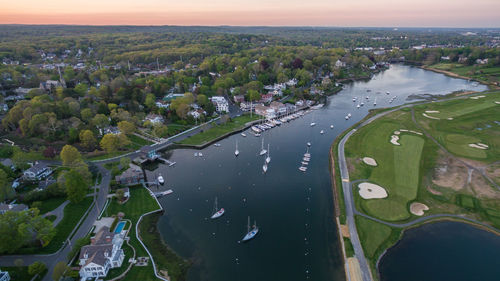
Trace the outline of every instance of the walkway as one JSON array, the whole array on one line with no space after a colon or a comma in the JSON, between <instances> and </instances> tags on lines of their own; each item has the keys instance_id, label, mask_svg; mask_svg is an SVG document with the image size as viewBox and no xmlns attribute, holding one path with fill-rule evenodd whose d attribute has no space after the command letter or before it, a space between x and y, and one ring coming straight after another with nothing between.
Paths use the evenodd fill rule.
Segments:
<instances>
[{"instance_id":1,"label":"walkway","mask_svg":"<svg viewBox=\"0 0 500 281\"><path fill-rule=\"evenodd\" d=\"M55 227L63 218L64 216L64 209L69 203L69 201L67 200L55 209L44 214L43 213L43 217L54 215L56 216L56 218L53 222L53 226Z\"/></svg>"}]
</instances>

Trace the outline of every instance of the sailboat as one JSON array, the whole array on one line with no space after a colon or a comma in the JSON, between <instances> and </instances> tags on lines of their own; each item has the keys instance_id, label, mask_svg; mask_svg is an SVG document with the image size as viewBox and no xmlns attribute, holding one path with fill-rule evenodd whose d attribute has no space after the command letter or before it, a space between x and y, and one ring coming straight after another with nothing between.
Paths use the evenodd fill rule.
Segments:
<instances>
[{"instance_id":1,"label":"sailboat","mask_svg":"<svg viewBox=\"0 0 500 281\"><path fill-rule=\"evenodd\" d=\"M267 163L264 163L263 168L263 172L266 173L268 169Z\"/></svg>"},{"instance_id":2,"label":"sailboat","mask_svg":"<svg viewBox=\"0 0 500 281\"><path fill-rule=\"evenodd\" d=\"M255 221L251 230L250 227L250 217L248 217L247 233L241 241L244 242L245 242L254 238L257 234L259 230L256 224L256 222Z\"/></svg>"},{"instance_id":3,"label":"sailboat","mask_svg":"<svg viewBox=\"0 0 500 281\"><path fill-rule=\"evenodd\" d=\"M334 125L330 125L330 128L333 129L334 127Z\"/></svg>"},{"instance_id":4,"label":"sailboat","mask_svg":"<svg viewBox=\"0 0 500 281\"><path fill-rule=\"evenodd\" d=\"M238 142L236 140L236 146L235 153L234 151L235 156L238 156L239 154L238 146Z\"/></svg>"},{"instance_id":5,"label":"sailboat","mask_svg":"<svg viewBox=\"0 0 500 281\"><path fill-rule=\"evenodd\" d=\"M321 129L320 134L324 134L324 130L322 130Z\"/></svg>"},{"instance_id":6,"label":"sailboat","mask_svg":"<svg viewBox=\"0 0 500 281\"><path fill-rule=\"evenodd\" d=\"M267 156L265 160L266 164L270 163L271 160L270 155L270 150L269 145L268 143Z\"/></svg>"},{"instance_id":7,"label":"sailboat","mask_svg":"<svg viewBox=\"0 0 500 281\"><path fill-rule=\"evenodd\" d=\"M259 154L261 156L266 154L267 152L266 148L265 150L264 147L264 139L262 139L261 150Z\"/></svg>"},{"instance_id":8,"label":"sailboat","mask_svg":"<svg viewBox=\"0 0 500 281\"><path fill-rule=\"evenodd\" d=\"M374 102L374 106L376 106L377 105L376 98L375 98Z\"/></svg>"},{"instance_id":9,"label":"sailboat","mask_svg":"<svg viewBox=\"0 0 500 281\"><path fill-rule=\"evenodd\" d=\"M310 124L311 127L316 125L316 123L314 121L314 114L315 114L313 111L312 118L312 122Z\"/></svg>"},{"instance_id":10,"label":"sailboat","mask_svg":"<svg viewBox=\"0 0 500 281\"><path fill-rule=\"evenodd\" d=\"M216 219L222 216L225 212L224 208L222 208L218 210L217 204L218 200L217 202L217 197L215 197L214 212L214 213L211 217L211 219Z\"/></svg>"},{"instance_id":11,"label":"sailboat","mask_svg":"<svg viewBox=\"0 0 500 281\"><path fill-rule=\"evenodd\" d=\"M246 134L245 133L241 133L241 136L246 137Z\"/></svg>"}]
</instances>

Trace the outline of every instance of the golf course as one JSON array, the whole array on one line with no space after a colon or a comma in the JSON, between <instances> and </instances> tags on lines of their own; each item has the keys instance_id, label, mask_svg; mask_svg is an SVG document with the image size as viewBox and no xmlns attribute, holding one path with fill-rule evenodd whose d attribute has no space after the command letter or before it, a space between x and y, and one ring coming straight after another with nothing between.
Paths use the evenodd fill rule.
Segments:
<instances>
[{"instance_id":1,"label":"golf course","mask_svg":"<svg viewBox=\"0 0 500 281\"><path fill-rule=\"evenodd\" d=\"M345 145L345 154L355 211L355 220L363 250L372 270L373 276L377 278L377 262L385 250L396 243L405 229L441 219L464 221L492 231L500 230L500 91L487 91L486 92L457 96L448 100L406 106L375 119L358 128L349 138Z\"/></svg>"}]
</instances>

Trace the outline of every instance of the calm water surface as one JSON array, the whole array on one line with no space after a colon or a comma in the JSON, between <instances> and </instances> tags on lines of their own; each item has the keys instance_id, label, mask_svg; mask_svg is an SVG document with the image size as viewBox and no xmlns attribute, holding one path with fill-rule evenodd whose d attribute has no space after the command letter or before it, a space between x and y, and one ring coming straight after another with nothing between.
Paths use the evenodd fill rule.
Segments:
<instances>
[{"instance_id":1,"label":"calm water surface","mask_svg":"<svg viewBox=\"0 0 500 281\"><path fill-rule=\"evenodd\" d=\"M463 223L451 222L442 222L425 225L407 231L400 242L390 249L380 262L381 281L419 281L423 280L430 281L441 281L445 280L464 281L480 280L485 281L500 281L500 260L498 253L500 246L500 237L494 234Z\"/></svg>"},{"instance_id":2,"label":"calm water surface","mask_svg":"<svg viewBox=\"0 0 500 281\"><path fill-rule=\"evenodd\" d=\"M159 222L159 227L165 241L183 257L194 260L195 264L189 272L188 279L193 281L204 280L228 281L259 280L263 281L286 280L343 280L344 276L333 212L333 205L329 167L328 151L336 136L365 116L377 98L377 107L393 106L404 103L407 96L413 94L445 94L458 90L485 90L484 86L407 66L396 65L369 81L352 83L339 93L331 97L325 107L296 120L266 132L259 139L248 132L246 138L237 134L220 141L221 147L210 146L202 150L203 157L194 157L195 150L181 149L171 152L170 159L178 163L173 167L160 165L158 169L147 174L151 180L160 172L166 180L165 188L172 188L174 193L160 200L166 212ZM260 231L255 239L245 244L237 243L247 232L247 216L257 221ZM264 158L258 155L263 137L266 145L270 143L271 162L267 174L262 173ZM310 151L312 158L306 174L298 170L307 142L313 143ZM216 195L220 206L226 209L226 214L218 220L210 220ZM362 97L366 105L357 110L352 100L353 96ZM240 157L233 156L237 140L240 152ZM350 112L353 117L347 122L344 118ZM394 96L398 96L392 104L387 101ZM314 127L308 125L313 121L318 124ZM322 136L320 130L326 130Z\"/></svg>"}]
</instances>

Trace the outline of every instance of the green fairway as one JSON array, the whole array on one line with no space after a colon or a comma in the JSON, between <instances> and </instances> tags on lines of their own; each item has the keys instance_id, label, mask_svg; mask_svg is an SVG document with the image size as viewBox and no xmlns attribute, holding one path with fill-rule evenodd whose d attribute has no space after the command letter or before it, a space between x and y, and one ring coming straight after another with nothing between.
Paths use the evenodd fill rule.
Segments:
<instances>
[{"instance_id":1,"label":"green fairway","mask_svg":"<svg viewBox=\"0 0 500 281\"><path fill-rule=\"evenodd\" d=\"M410 214L407 208L408 203L416 198L417 194L420 176L420 161L424 143L423 137L412 133L401 132L399 146L394 145L389 142L394 131L404 128L411 130L418 130L409 123L409 113L397 112L388 116L388 118L368 125L352 136L347 145L349 155L357 159L367 156L374 158L379 163L377 167L370 167L364 164L357 164L356 169L362 171L358 174L353 174L379 185L386 189L388 197L384 199L372 199L366 200L360 198L356 188L354 193L361 208L368 214L378 218L390 221L396 221L408 219Z\"/></svg>"},{"instance_id":2,"label":"green fairway","mask_svg":"<svg viewBox=\"0 0 500 281\"><path fill-rule=\"evenodd\" d=\"M233 119L225 124L221 125L215 125L211 128L203 132L197 134L181 141L180 144L191 145L202 145L211 142L219 137L231 132L239 130L244 128L245 124L251 121L257 120L262 117L255 115L251 116L249 115L243 115Z\"/></svg>"},{"instance_id":3,"label":"green fairway","mask_svg":"<svg viewBox=\"0 0 500 281\"><path fill-rule=\"evenodd\" d=\"M390 227L365 218L358 216L356 218L356 225L361 242L362 241L366 241L363 244L363 249L366 257L370 258L375 258L375 254L377 250L383 242L387 240L391 234L392 230Z\"/></svg>"}]
</instances>

